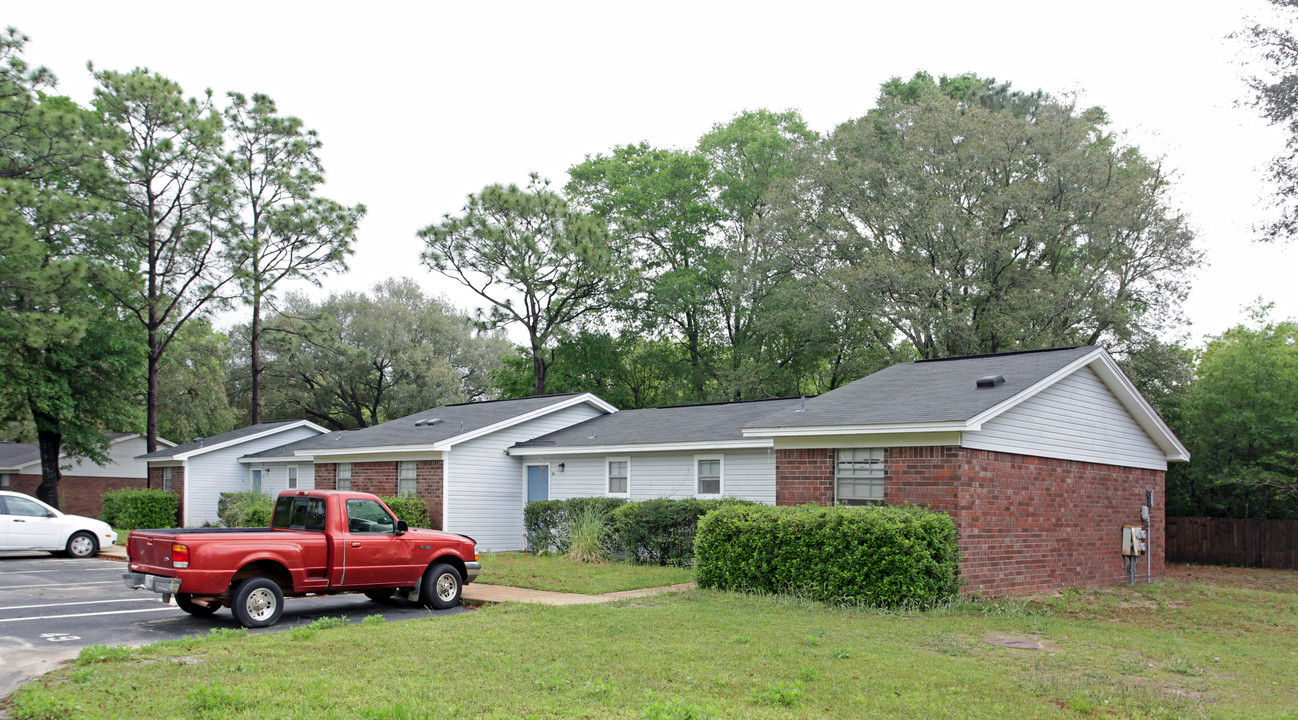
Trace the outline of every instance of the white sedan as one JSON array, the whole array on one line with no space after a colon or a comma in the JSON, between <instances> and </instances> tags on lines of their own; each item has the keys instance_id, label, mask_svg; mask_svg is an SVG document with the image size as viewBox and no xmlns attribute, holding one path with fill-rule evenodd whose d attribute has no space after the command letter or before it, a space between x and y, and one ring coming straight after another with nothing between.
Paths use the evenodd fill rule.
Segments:
<instances>
[{"instance_id":1,"label":"white sedan","mask_svg":"<svg viewBox=\"0 0 1298 720\"><path fill-rule=\"evenodd\" d=\"M110 546L116 542L117 534L108 524L96 519L66 514L28 495L9 491L0 491L0 550L44 550L77 558L90 557L98 553L100 546Z\"/></svg>"}]
</instances>

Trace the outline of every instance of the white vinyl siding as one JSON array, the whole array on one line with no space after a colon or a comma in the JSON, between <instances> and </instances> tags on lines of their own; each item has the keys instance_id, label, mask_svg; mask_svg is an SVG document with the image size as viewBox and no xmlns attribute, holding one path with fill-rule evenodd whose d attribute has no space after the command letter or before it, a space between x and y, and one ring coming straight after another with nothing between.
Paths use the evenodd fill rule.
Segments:
<instances>
[{"instance_id":1,"label":"white vinyl siding","mask_svg":"<svg viewBox=\"0 0 1298 720\"><path fill-rule=\"evenodd\" d=\"M144 438L138 436L113 442L107 449L108 461L105 465L101 466L88 459L71 459L61 456L59 461L64 475L95 477L130 478L146 478L148 471L147 461L134 459L148 451ZM38 462L22 469L23 473L41 474L40 466ZM165 450L168 446L159 443L158 450Z\"/></svg>"},{"instance_id":2,"label":"white vinyl siding","mask_svg":"<svg viewBox=\"0 0 1298 720\"><path fill-rule=\"evenodd\" d=\"M633 500L660 498L682 498L695 496L695 454L690 452L649 452L629 454L631 479L629 498ZM723 457L723 496L741 498L765 504L775 504L775 450L763 449L728 450L708 457ZM551 459L551 463L564 462L563 472L552 473L550 479L550 498L555 499L606 495L606 479L605 456L570 455Z\"/></svg>"},{"instance_id":3,"label":"white vinyl siding","mask_svg":"<svg viewBox=\"0 0 1298 720\"><path fill-rule=\"evenodd\" d=\"M449 453L444 485L445 530L474 537L479 551L505 551L522 550L524 543L522 518L525 499L525 475L523 459L507 455L504 451L511 446L572 425L603 413L584 402L453 446ZM556 472L555 462L547 457L544 462L551 464L550 498L556 497L553 490L556 480L566 474ZM593 459L597 468L596 489L601 496L604 477L601 457ZM540 463L544 461L528 458L527 463Z\"/></svg>"},{"instance_id":4,"label":"white vinyl siding","mask_svg":"<svg viewBox=\"0 0 1298 720\"><path fill-rule=\"evenodd\" d=\"M962 446L970 448L1131 467L1165 470L1167 466L1165 455L1091 369L1084 367L1003 414L984 424L981 430L963 433Z\"/></svg>"},{"instance_id":5,"label":"white vinyl siding","mask_svg":"<svg viewBox=\"0 0 1298 720\"><path fill-rule=\"evenodd\" d=\"M184 522L186 526L197 526L207 522L219 522L216 512L219 495L224 492L245 492L250 490L251 476L248 465L237 462L239 457L318 435L316 431L304 425L270 435L191 457L185 463L184 491L185 495L185 513ZM266 467L273 469L270 477L263 473L262 492L269 494L284 489L286 477L282 464L276 465L268 463ZM313 487L313 480L307 485L306 472L300 470L299 487ZM279 467L277 485L274 467Z\"/></svg>"}]
</instances>

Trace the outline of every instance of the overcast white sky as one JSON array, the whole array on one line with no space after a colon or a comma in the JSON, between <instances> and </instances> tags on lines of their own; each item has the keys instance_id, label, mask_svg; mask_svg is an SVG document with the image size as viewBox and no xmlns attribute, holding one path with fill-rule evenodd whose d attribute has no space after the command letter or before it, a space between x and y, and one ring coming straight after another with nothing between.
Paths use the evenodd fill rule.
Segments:
<instances>
[{"instance_id":1,"label":"overcast white sky","mask_svg":"<svg viewBox=\"0 0 1298 720\"><path fill-rule=\"evenodd\" d=\"M144 65L181 83L188 93L264 92L321 134L330 198L369 206L349 272L325 280L325 290L366 289L385 277L406 275L463 307L477 305L471 294L419 265L416 230L462 207L465 196L492 182L524 182L531 170L562 184L569 166L617 144L646 140L658 146L686 147L743 108L797 109L820 132L871 109L882 81L924 69L935 75L968 72L1010 81L1019 89L1078 94L1083 104L1105 106L1117 130L1178 174L1173 197L1190 216L1208 260L1185 307L1192 341L1242 321L1243 308L1259 296L1276 303L1278 317L1298 316L1298 283L1292 278L1298 247L1258 245L1250 228L1267 217L1263 169L1285 139L1244 106L1243 47L1224 37L1267 8L1261 0L1196 3L1165 1L840 3L565 2L475 3L240 2L172 3L148 9L136 3L99 1L8 4L3 20L31 37L25 57L56 72L61 93L88 104L93 84L85 65L121 71Z\"/></svg>"}]
</instances>

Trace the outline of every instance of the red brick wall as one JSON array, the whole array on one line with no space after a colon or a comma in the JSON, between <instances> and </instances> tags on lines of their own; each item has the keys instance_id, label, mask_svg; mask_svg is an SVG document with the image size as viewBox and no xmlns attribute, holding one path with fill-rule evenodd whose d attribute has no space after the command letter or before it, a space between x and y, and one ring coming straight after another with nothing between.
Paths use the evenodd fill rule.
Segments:
<instances>
[{"instance_id":1,"label":"red brick wall","mask_svg":"<svg viewBox=\"0 0 1298 720\"><path fill-rule=\"evenodd\" d=\"M185 482L184 467L176 466L169 468L171 472L171 491L178 496L177 515L177 523L184 526L184 486ZM164 489L163 472L165 468L159 467L149 467L149 484L150 488L158 490Z\"/></svg>"},{"instance_id":2,"label":"red brick wall","mask_svg":"<svg viewBox=\"0 0 1298 720\"><path fill-rule=\"evenodd\" d=\"M816 504L831 506L834 502L834 449L784 449L776 451L776 505Z\"/></svg>"},{"instance_id":3,"label":"red brick wall","mask_svg":"<svg viewBox=\"0 0 1298 720\"><path fill-rule=\"evenodd\" d=\"M1080 586L1103 586L1127 581L1120 552L1123 525L1142 525L1139 513L1147 488L1155 491L1151 545L1153 578L1160 579L1164 571L1164 472L945 446L888 448L885 458L885 503L911 503L952 514L958 533L965 592L993 595L1031 593ZM777 450L777 505L834 503L833 449ZM1142 557L1136 577L1146 578L1146 560Z\"/></svg>"},{"instance_id":4,"label":"red brick wall","mask_svg":"<svg viewBox=\"0 0 1298 720\"><path fill-rule=\"evenodd\" d=\"M97 518L102 514L102 494L109 491L124 489L140 489L145 487L145 480L141 478L101 477L63 475L59 484L59 509L65 513ZM10 489L16 492L24 493L35 497L37 487L41 481L40 474L10 474Z\"/></svg>"},{"instance_id":5,"label":"red brick wall","mask_svg":"<svg viewBox=\"0 0 1298 720\"><path fill-rule=\"evenodd\" d=\"M332 490L336 489L336 465L333 463L319 463L314 465L314 476L315 488Z\"/></svg>"},{"instance_id":6,"label":"red brick wall","mask_svg":"<svg viewBox=\"0 0 1298 720\"><path fill-rule=\"evenodd\" d=\"M396 496L398 487L397 476L397 461L382 462L352 462L351 490L361 492L366 492L382 496ZM416 495L428 503L430 518L435 529L441 529L443 500L443 460L416 460ZM315 465L315 486L320 489L336 489L336 463L321 463Z\"/></svg>"},{"instance_id":7,"label":"red brick wall","mask_svg":"<svg viewBox=\"0 0 1298 720\"><path fill-rule=\"evenodd\" d=\"M1145 489L1154 490L1151 556L1153 577L1160 580L1164 572L1164 471L965 449L959 513L956 517L962 555L962 574L966 580L965 591L992 594L1028 593L1078 586L1101 586L1127 582L1120 552L1123 525L1142 525L1139 508L1145 504ZM1141 557L1137 572L1138 580L1146 577L1146 559Z\"/></svg>"}]
</instances>

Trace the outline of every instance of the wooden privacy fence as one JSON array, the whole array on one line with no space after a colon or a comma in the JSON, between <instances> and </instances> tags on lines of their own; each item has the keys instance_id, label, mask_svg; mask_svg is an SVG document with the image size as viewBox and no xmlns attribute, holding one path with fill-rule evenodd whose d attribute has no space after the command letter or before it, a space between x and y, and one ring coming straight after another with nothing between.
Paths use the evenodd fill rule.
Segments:
<instances>
[{"instance_id":1,"label":"wooden privacy fence","mask_svg":"<svg viewBox=\"0 0 1298 720\"><path fill-rule=\"evenodd\" d=\"M1181 562L1289 569L1298 569L1298 520L1179 517L1168 517L1166 530L1167 560L1171 562Z\"/></svg>"}]
</instances>

